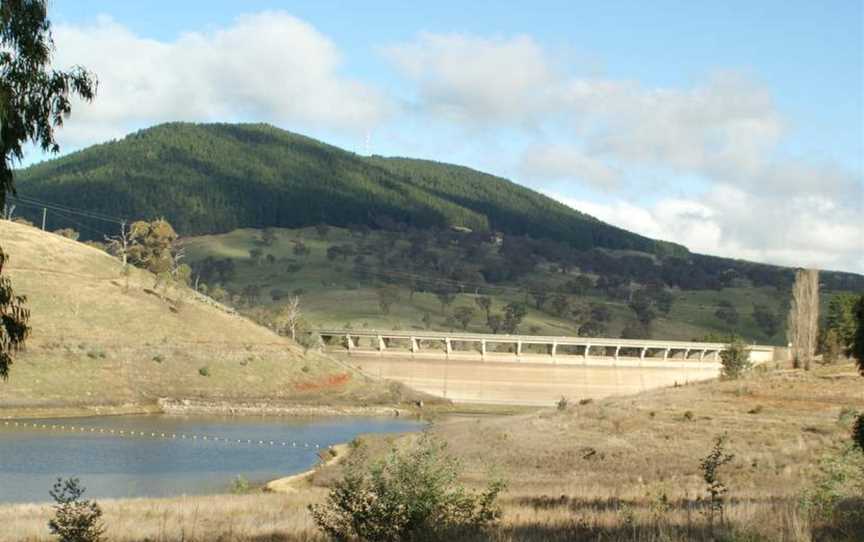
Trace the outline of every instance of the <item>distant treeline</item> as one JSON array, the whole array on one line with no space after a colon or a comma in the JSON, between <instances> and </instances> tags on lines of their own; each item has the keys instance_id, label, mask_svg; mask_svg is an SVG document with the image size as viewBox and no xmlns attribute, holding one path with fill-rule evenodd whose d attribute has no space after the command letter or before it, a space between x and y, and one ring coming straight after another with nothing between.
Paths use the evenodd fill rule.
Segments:
<instances>
[{"instance_id":1,"label":"distant treeline","mask_svg":"<svg viewBox=\"0 0 864 542\"><path fill-rule=\"evenodd\" d=\"M508 180L459 166L404 158L362 157L312 139L263 124L208 124L168 123L137 132L121 140L102 144L24 169L16 174L21 195L101 214L135 220L165 217L181 235L219 233L241 228L302 227L323 223L357 229L446 232L451 228L469 229L482 239L501 232L506 265L488 261L475 263L489 283L512 280L533 266L536 258L589 272L643 283L655 282L686 289L721 288L743 278L753 284L787 288L793 279L791 269L689 253L684 246L653 240L607 224ZM81 216L48 211L48 230L73 226L85 241L116 233L118 226ZM823 284L831 290L864 290L864 277L845 273L822 273ZM24 204L15 213L39 223L41 210Z\"/></svg>"},{"instance_id":2,"label":"distant treeline","mask_svg":"<svg viewBox=\"0 0 864 542\"><path fill-rule=\"evenodd\" d=\"M604 248L634 250L658 254L687 254L683 246L656 241L604 223L513 182L462 167L410 159L367 158L267 125L198 124L170 123L140 131L121 140L102 144L18 172L19 191L24 195L120 217L135 219L167 218L182 235L217 233L245 227L302 227L324 222L335 226L362 225L378 229L462 226L477 231L491 231L556 240L577 249ZM106 225L87 221L87 226L100 231ZM82 238L92 237L93 232L82 231Z\"/></svg>"}]
</instances>

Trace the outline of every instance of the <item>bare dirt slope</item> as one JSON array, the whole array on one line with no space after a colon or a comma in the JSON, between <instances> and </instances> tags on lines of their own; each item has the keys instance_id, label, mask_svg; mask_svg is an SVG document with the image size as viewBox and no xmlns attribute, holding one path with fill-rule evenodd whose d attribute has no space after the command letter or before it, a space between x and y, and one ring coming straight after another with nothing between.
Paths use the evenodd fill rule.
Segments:
<instances>
[{"instance_id":1,"label":"bare dirt slope","mask_svg":"<svg viewBox=\"0 0 864 542\"><path fill-rule=\"evenodd\" d=\"M0 410L86 406L154 405L158 397L317 402L322 400L351 402L385 400L380 387L370 386L337 362L316 353L304 354L299 346L185 288L154 291L155 277L144 270L132 269L127 286L119 261L96 248L27 226L0 220L0 244L10 259L6 268L17 294L27 295L31 316L32 334L25 351L17 356L7 383L0 382Z\"/></svg>"}]
</instances>

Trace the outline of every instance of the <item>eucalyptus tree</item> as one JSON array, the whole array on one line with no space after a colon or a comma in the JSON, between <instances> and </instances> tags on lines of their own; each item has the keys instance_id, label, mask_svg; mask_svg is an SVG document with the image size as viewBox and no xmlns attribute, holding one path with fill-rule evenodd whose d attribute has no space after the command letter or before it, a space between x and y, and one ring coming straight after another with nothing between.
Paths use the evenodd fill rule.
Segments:
<instances>
[{"instance_id":1,"label":"eucalyptus tree","mask_svg":"<svg viewBox=\"0 0 864 542\"><path fill-rule=\"evenodd\" d=\"M3 0L0 4L0 153L0 208L5 207L7 194L15 194L14 179L14 166L24 158L24 147L29 141L44 152L59 152L59 145L55 138L55 129L63 124L71 111L73 97L78 96L87 101L93 100L97 86L95 76L79 65L65 71L52 69L52 57L55 49L45 0ZM0 378L8 378L13 353L22 347L29 332L29 314L24 297L14 293L10 279L2 275L2 268L9 258L0 248Z\"/></svg>"}]
</instances>

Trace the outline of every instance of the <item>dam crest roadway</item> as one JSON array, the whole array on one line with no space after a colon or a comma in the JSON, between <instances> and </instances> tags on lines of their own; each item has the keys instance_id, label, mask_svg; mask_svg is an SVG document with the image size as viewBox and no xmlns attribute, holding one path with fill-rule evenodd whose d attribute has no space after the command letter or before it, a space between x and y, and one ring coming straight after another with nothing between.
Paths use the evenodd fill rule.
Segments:
<instances>
[{"instance_id":1,"label":"dam crest roadway","mask_svg":"<svg viewBox=\"0 0 864 542\"><path fill-rule=\"evenodd\" d=\"M563 397L573 400L637 393L651 389L712 379L719 376L722 367L720 354L728 345L710 342L493 334L406 330L323 329L318 332L326 352L345 358L369 376L397 381L417 390L457 402L549 406ZM756 364L774 361L782 350L768 345L748 345L751 361Z\"/></svg>"}]
</instances>

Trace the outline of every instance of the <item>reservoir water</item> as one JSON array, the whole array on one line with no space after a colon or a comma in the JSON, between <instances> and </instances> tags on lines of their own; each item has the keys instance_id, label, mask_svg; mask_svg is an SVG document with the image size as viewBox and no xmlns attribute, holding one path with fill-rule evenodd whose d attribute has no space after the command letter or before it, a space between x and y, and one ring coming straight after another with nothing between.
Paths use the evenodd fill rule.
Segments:
<instances>
[{"instance_id":1,"label":"reservoir water","mask_svg":"<svg viewBox=\"0 0 864 542\"><path fill-rule=\"evenodd\" d=\"M396 418L344 417L298 419L286 418L258 418L186 417L154 415L50 420L27 420L28 427L0 424L0 502L41 502L50 500L48 492L57 477L78 477L87 489L85 496L94 498L151 497L213 493L228 490L236 477L240 476L252 483L260 483L309 469L318 461L317 453L331 445L349 441L361 434L407 432L422 429L423 422Z\"/></svg>"}]
</instances>

